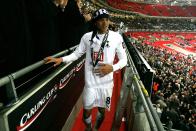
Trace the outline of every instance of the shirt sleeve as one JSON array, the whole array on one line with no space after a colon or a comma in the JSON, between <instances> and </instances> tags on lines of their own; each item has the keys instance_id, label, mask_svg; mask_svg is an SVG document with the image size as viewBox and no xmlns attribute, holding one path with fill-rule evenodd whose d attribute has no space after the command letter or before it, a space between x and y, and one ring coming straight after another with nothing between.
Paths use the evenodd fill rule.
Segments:
<instances>
[{"instance_id":1,"label":"shirt sleeve","mask_svg":"<svg viewBox=\"0 0 196 131\"><path fill-rule=\"evenodd\" d=\"M81 39L79 46L78 46L74 52L69 55L62 57L63 61L63 62L67 63L72 62L76 60L82 56L86 51L85 38L85 34Z\"/></svg>"},{"instance_id":2,"label":"shirt sleeve","mask_svg":"<svg viewBox=\"0 0 196 131\"><path fill-rule=\"evenodd\" d=\"M123 40L121 36L120 37L120 41L118 45L117 46L116 51L119 61L115 64L113 66L113 71L115 71L121 69L127 65L127 56L125 50L125 48L123 48Z\"/></svg>"}]
</instances>

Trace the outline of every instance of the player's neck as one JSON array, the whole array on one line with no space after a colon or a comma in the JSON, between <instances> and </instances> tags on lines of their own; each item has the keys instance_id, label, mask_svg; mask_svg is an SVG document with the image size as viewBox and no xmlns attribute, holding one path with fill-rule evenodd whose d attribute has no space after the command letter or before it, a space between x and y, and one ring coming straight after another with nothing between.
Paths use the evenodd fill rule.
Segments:
<instances>
[{"instance_id":1,"label":"player's neck","mask_svg":"<svg viewBox=\"0 0 196 131\"><path fill-rule=\"evenodd\" d=\"M97 33L100 34L106 34L108 32L108 28L107 30L101 30L103 31L99 30L98 31Z\"/></svg>"}]
</instances>

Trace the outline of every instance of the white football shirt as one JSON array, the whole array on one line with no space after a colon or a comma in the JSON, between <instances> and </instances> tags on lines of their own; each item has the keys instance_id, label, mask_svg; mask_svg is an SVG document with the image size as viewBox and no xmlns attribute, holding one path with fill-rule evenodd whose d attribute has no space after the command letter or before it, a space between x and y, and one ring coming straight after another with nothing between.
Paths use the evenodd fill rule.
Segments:
<instances>
[{"instance_id":1,"label":"white football shirt","mask_svg":"<svg viewBox=\"0 0 196 131\"><path fill-rule=\"evenodd\" d=\"M90 88L113 88L113 72L110 73L102 77L98 76L94 73L93 72L93 68L91 54L91 48L93 48L93 53L96 57L96 55L100 48L102 43L103 38L105 34L98 34L93 38L93 42L91 45L90 39L91 41L92 32L89 32L85 34L82 37L79 45L74 52L67 56L64 56L63 58L63 62L67 62L65 63L71 62L76 60L85 53L86 53L85 66L85 87ZM99 61L100 63L109 64L113 66L113 71L115 71L124 67L127 63L127 57L125 51L122 44L123 44L123 40L122 36L118 33L113 31L109 31L109 33L107 41L104 48L103 53L101 56L101 61ZM119 61L115 64L113 64L114 59L116 54L117 54ZM99 65L98 63L97 66Z\"/></svg>"}]
</instances>

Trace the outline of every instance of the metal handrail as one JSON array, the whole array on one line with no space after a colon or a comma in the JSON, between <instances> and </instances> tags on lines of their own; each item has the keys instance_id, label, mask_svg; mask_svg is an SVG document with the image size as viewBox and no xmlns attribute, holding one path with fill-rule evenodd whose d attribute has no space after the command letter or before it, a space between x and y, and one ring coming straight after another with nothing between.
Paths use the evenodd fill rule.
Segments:
<instances>
[{"instance_id":1,"label":"metal handrail","mask_svg":"<svg viewBox=\"0 0 196 131\"><path fill-rule=\"evenodd\" d=\"M150 126L153 131L157 131L157 127L159 126L155 125L154 115L152 113L151 108L150 110L149 105L150 103L146 101L146 92L148 95L148 93L142 83L142 81L140 81L140 78L135 66L134 63L131 58L127 59L129 60L129 63L131 63L132 69L131 69L133 74L131 75L133 76L131 76L133 80L132 82L134 82L136 84L135 88L137 88L138 92L139 95L143 104L144 109L146 113L147 118L149 122ZM163 130L158 130L159 131L165 131ZM155 114L155 115L159 116L156 114ZM130 55L129 57L131 57ZM134 83L130 83L132 84ZM152 103L151 104L152 106Z\"/></svg>"},{"instance_id":2,"label":"metal handrail","mask_svg":"<svg viewBox=\"0 0 196 131\"><path fill-rule=\"evenodd\" d=\"M33 64L22 69L20 69L20 70L10 74L10 75L8 75L0 79L0 87L1 87L9 83L10 81L10 76L11 76L13 80L16 79L17 79L30 72L42 66L43 64L44 66L44 60L40 60L42 61L39 61ZM66 53L67 53L71 50L74 50L77 46L77 45L73 47L71 47L71 48L60 52L54 55L51 56L53 57L57 57L61 56Z\"/></svg>"},{"instance_id":3,"label":"metal handrail","mask_svg":"<svg viewBox=\"0 0 196 131\"><path fill-rule=\"evenodd\" d=\"M146 113L146 115L150 125L150 127L152 130L153 131L161 131L163 130L158 130L157 127L157 125L155 125L155 122L150 110L145 98L143 93L142 90L141 85L140 87L139 81L135 75L133 75L132 79L133 77L133 81L136 85L137 90L138 88L138 93L140 97L139 97L141 100L143 104L144 105L142 105Z\"/></svg>"},{"instance_id":4,"label":"metal handrail","mask_svg":"<svg viewBox=\"0 0 196 131\"><path fill-rule=\"evenodd\" d=\"M165 131L163 130L157 126L157 122L155 122L154 116L152 113L151 109L150 109L148 104L149 104L146 99L146 97L142 91L143 90L145 89L144 86L141 86L140 79L139 75L133 62L129 52L126 50L128 62L128 64L126 68L122 86L123 86L120 94L119 108L117 108L115 118L115 122L113 122L113 130L117 130L115 129L120 127L118 127L120 124L117 122L121 122L118 120L121 120L123 108L125 107L127 98L129 93L130 93L130 89L135 93L135 97L136 95L139 102L140 100L142 104L137 104L140 106L138 106L134 109L138 112L143 111L141 112L145 111L147 119L148 119L149 124L152 131ZM125 41L127 45L128 42L129 41ZM116 125L117 123L119 124L117 125ZM156 116L156 113L155 114Z\"/></svg>"},{"instance_id":5,"label":"metal handrail","mask_svg":"<svg viewBox=\"0 0 196 131\"><path fill-rule=\"evenodd\" d=\"M144 105L147 105L146 112L147 110L146 114L147 113L148 120L152 120L151 119L150 117L152 116L154 120L154 122L155 122L158 129L158 131L164 131L164 129L160 120L157 113L155 111L155 109L154 109L149 96L148 93L143 84L142 81L138 80L138 79L135 75L133 78L135 81L139 90L139 94L142 99L142 103L143 101ZM151 124L153 123L148 122ZM150 113L151 115L148 114Z\"/></svg>"},{"instance_id":6,"label":"metal handrail","mask_svg":"<svg viewBox=\"0 0 196 131\"><path fill-rule=\"evenodd\" d=\"M160 120L158 116L158 115L153 107L153 106L150 99L149 95L142 82L140 79L140 78L135 66L129 53L128 52L129 56L128 54L128 59L130 66L130 73L132 74L129 74L133 80L130 84L133 85L133 83L135 84L134 88L138 90L139 97L141 100L143 104L144 109L146 113L147 118L149 122L150 126L153 131L164 131L164 129ZM126 44L130 44L130 41L126 40L125 42ZM126 39L125 37L124 35L124 39Z\"/></svg>"}]
</instances>

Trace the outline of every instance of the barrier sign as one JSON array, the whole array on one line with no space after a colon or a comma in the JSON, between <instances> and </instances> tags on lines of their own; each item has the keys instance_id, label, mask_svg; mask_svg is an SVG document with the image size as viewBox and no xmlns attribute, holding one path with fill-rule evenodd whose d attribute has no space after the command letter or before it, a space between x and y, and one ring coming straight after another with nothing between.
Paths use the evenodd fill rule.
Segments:
<instances>
[{"instance_id":1,"label":"barrier sign","mask_svg":"<svg viewBox=\"0 0 196 131\"><path fill-rule=\"evenodd\" d=\"M5 110L0 113L0 131L22 131L26 130L31 131L57 131L61 130L72 109L80 95L83 89L84 85L84 56L78 60L74 62L67 67L63 67L57 71L55 70L54 74L50 76L46 76L46 79L36 85L31 91L27 92L25 96L22 98L20 100L17 104L10 108Z\"/></svg>"}]
</instances>

